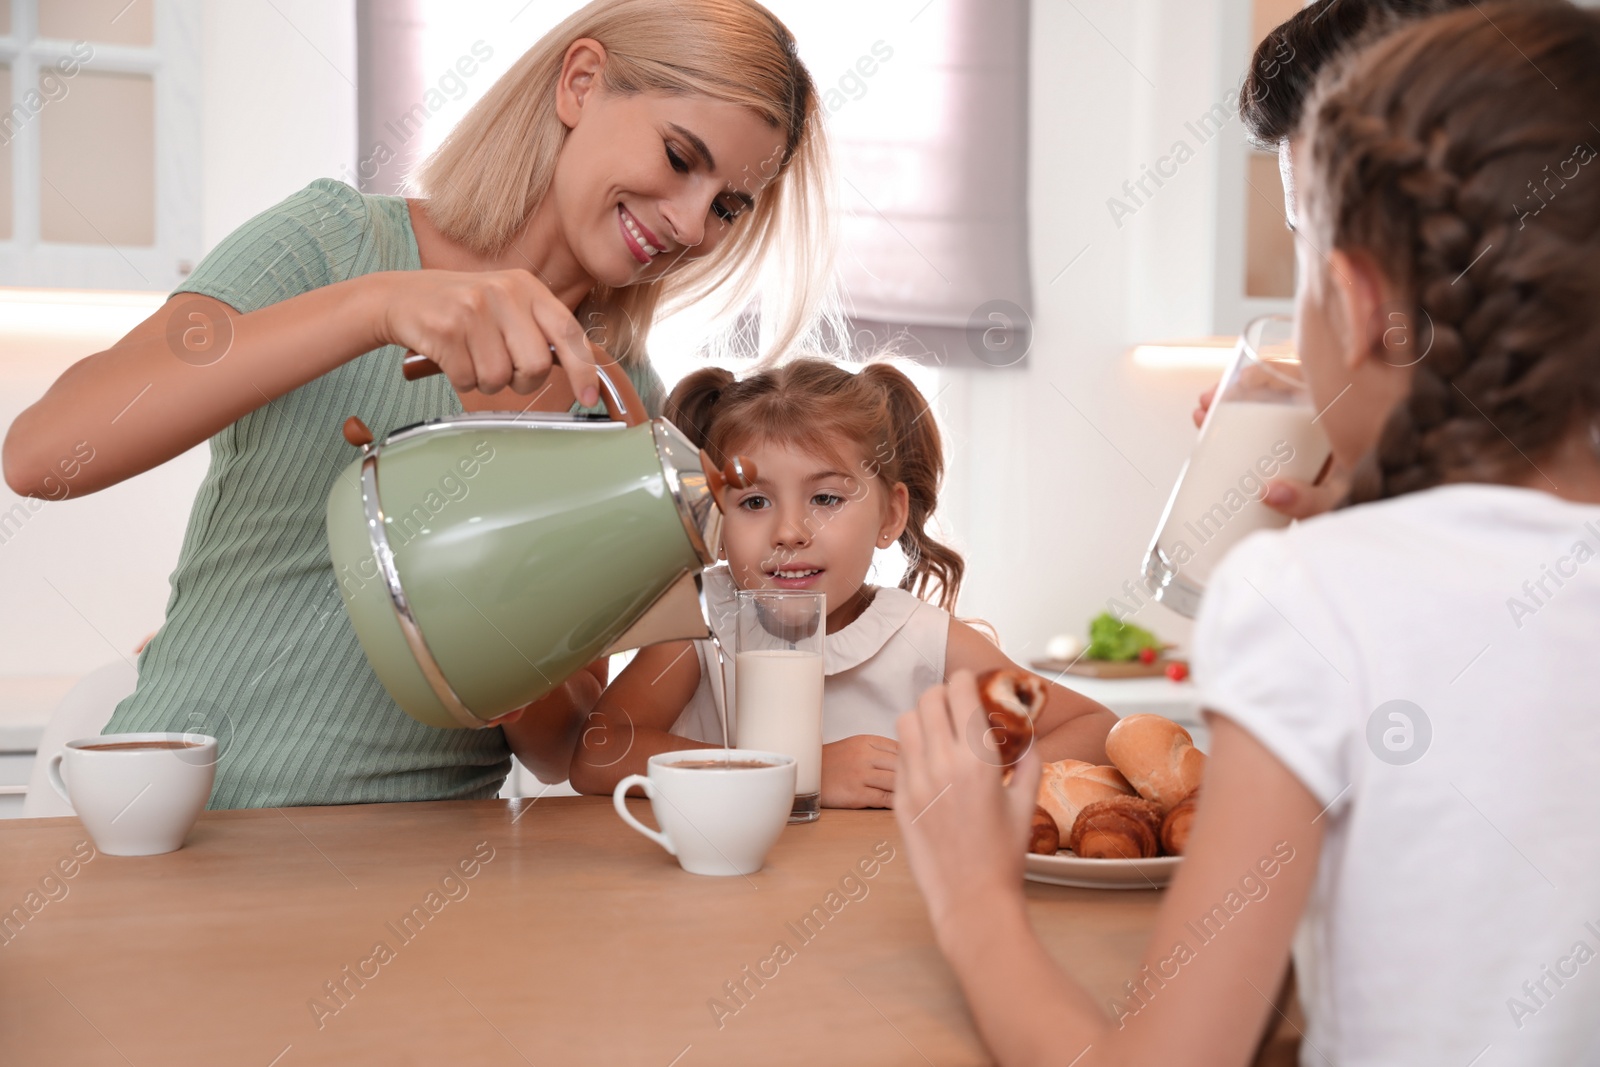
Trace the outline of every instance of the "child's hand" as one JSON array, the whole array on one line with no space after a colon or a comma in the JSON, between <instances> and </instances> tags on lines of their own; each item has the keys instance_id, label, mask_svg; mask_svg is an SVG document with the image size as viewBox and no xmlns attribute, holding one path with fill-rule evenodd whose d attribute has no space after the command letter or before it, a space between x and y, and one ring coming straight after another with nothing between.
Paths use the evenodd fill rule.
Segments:
<instances>
[{"instance_id":1,"label":"child's hand","mask_svg":"<svg viewBox=\"0 0 1600 1067\"><path fill-rule=\"evenodd\" d=\"M895 740L882 736L863 734L822 746L821 806L837 808L886 808L892 806L895 781L895 768L899 747Z\"/></svg>"},{"instance_id":2,"label":"child's hand","mask_svg":"<svg viewBox=\"0 0 1600 1067\"><path fill-rule=\"evenodd\" d=\"M1268 483L1268 490L1263 499L1267 505L1282 514L1294 519L1302 519L1332 511L1349 493L1351 482L1349 474L1334 466L1330 460L1312 483L1286 478L1274 479ZM1200 428L1214 401L1220 383L1202 393L1192 414L1193 423Z\"/></svg>"},{"instance_id":3,"label":"child's hand","mask_svg":"<svg viewBox=\"0 0 1600 1067\"><path fill-rule=\"evenodd\" d=\"M1041 773L1038 750L1030 748L1016 766L1009 786L1002 783L1003 771L991 754L980 751L956 724L966 724L981 707L973 674L956 670L947 686L932 687L921 696L917 708L901 716L896 726L903 743L895 801L896 819L906 844L912 870L927 902L939 937L958 932L946 923L972 920L981 924L997 902L1019 902L1030 826Z\"/></svg>"}]
</instances>

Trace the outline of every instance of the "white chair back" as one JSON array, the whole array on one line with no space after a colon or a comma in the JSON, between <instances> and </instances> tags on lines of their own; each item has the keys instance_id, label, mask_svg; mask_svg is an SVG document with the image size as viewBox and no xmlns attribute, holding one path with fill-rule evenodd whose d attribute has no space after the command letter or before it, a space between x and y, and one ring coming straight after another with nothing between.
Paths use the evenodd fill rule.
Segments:
<instances>
[{"instance_id":1,"label":"white chair back","mask_svg":"<svg viewBox=\"0 0 1600 1067\"><path fill-rule=\"evenodd\" d=\"M67 693L52 714L40 739L23 805L23 817L31 818L75 815L72 807L55 792L48 780L45 770L50 760L68 741L100 734L120 701L134 690L137 680L137 670L125 660L118 660L90 672Z\"/></svg>"}]
</instances>

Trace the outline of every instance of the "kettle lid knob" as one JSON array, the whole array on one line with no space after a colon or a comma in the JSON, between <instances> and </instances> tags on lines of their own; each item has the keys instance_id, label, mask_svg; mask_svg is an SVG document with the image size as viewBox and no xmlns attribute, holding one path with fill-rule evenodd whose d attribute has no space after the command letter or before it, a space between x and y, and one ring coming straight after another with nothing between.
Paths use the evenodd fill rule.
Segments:
<instances>
[{"instance_id":1,"label":"kettle lid knob","mask_svg":"<svg viewBox=\"0 0 1600 1067\"><path fill-rule=\"evenodd\" d=\"M758 476L754 462L746 456L734 456L719 470L707 452L703 448L699 454L700 462L714 501L721 507L720 497L724 488L743 489L753 485Z\"/></svg>"},{"instance_id":2,"label":"kettle lid knob","mask_svg":"<svg viewBox=\"0 0 1600 1067\"><path fill-rule=\"evenodd\" d=\"M352 415L343 423L343 436L351 445L364 448L370 445L374 439L372 432L359 417Z\"/></svg>"}]
</instances>

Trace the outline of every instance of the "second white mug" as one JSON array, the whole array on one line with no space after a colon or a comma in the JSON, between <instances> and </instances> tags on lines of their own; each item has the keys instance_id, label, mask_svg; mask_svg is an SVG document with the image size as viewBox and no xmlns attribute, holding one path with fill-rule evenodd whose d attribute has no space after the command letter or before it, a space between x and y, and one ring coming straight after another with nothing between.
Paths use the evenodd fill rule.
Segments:
<instances>
[{"instance_id":1,"label":"second white mug","mask_svg":"<svg viewBox=\"0 0 1600 1067\"><path fill-rule=\"evenodd\" d=\"M178 850L209 798L214 782L218 742L211 736L184 733L126 733L84 738L68 742L49 762L47 774L52 787L72 805L100 853L116 856L139 856L159 854Z\"/></svg>"},{"instance_id":2,"label":"second white mug","mask_svg":"<svg viewBox=\"0 0 1600 1067\"><path fill-rule=\"evenodd\" d=\"M760 870L769 850L787 824L795 788L796 759L783 753L737 749L690 749L659 753L648 758L648 776L628 775L614 788L614 807L625 822L675 856L684 870L696 874L721 876L750 874ZM654 830L635 819L623 800L630 786L640 786L649 798L660 830Z\"/></svg>"}]
</instances>

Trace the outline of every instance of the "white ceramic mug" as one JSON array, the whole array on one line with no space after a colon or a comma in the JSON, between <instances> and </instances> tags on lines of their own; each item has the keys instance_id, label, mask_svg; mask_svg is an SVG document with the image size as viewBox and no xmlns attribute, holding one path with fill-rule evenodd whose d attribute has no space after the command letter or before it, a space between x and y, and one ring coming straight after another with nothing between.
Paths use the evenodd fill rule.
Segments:
<instances>
[{"instance_id":1,"label":"white ceramic mug","mask_svg":"<svg viewBox=\"0 0 1600 1067\"><path fill-rule=\"evenodd\" d=\"M705 875L745 875L760 870L769 850L787 824L795 792L796 759L782 753L737 749L691 749L659 753L648 758L648 776L630 775L617 784L613 795L615 808L624 821L674 855L686 872ZM623 798L629 787L640 786L649 798L660 831L641 824L627 809ZM731 763L735 766L688 767L683 764ZM736 766L741 762L761 762L765 767Z\"/></svg>"},{"instance_id":2,"label":"white ceramic mug","mask_svg":"<svg viewBox=\"0 0 1600 1067\"><path fill-rule=\"evenodd\" d=\"M46 771L51 785L75 810L100 853L118 856L154 855L178 850L209 798L214 781L218 742L211 736L189 733L126 733L84 738L68 742L51 760Z\"/></svg>"}]
</instances>

